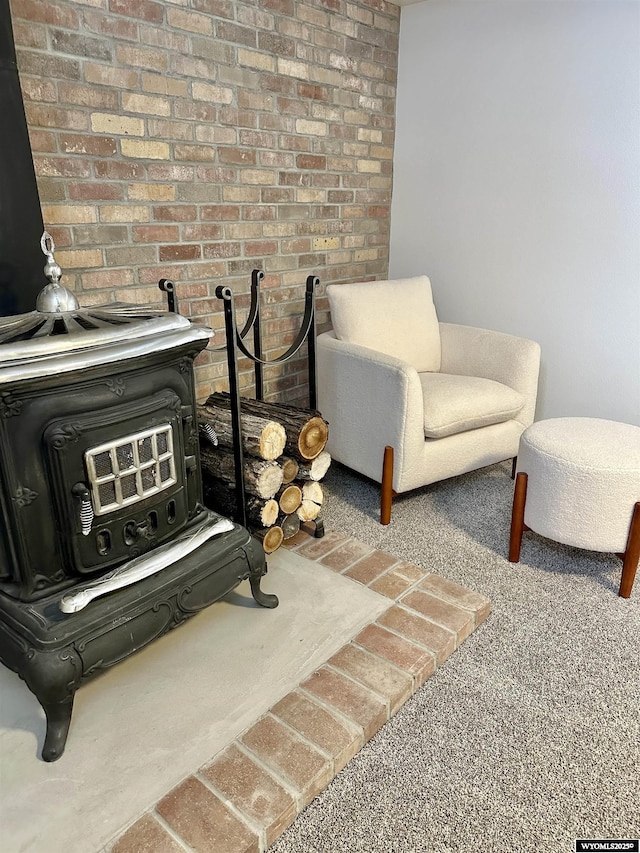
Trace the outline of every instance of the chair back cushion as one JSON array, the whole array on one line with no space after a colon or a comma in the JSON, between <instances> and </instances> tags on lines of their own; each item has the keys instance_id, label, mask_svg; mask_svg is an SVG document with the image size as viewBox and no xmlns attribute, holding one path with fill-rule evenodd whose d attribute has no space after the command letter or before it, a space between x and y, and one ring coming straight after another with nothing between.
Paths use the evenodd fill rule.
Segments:
<instances>
[{"instance_id":1,"label":"chair back cushion","mask_svg":"<svg viewBox=\"0 0 640 853\"><path fill-rule=\"evenodd\" d=\"M441 358L440 332L435 308L433 304L430 280L426 275L404 279L351 283L340 285L328 285L327 290L334 333L338 339L370 348L398 358L414 366L419 371L439 371Z\"/></svg>"},{"instance_id":2,"label":"chair back cushion","mask_svg":"<svg viewBox=\"0 0 640 853\"><path fill-rule=\"evenodd\" d=\"M435 439L511 420L523 407L526 399L519 392L499 382L484 378L438 373L422 373L419 378L422 386L424 402L424 437Z\"/></svg>"}]
</instances>

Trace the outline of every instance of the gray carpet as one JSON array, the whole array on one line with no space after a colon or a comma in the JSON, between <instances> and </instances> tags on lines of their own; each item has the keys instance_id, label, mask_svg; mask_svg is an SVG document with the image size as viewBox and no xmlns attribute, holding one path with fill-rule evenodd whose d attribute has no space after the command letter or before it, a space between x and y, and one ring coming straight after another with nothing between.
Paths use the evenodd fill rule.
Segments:
<instances>
[{"instance_id":1,"label":"gray carpet","mask_svg":"<svg viewBox=\"0 0 640 853\"><path fill-rule=\"evenodd\" d=\"M569 853L576 838L640 838L640 576L630 599L617 597L621 563L615 556L575 550L526 532L519 566L506 561L512 492L510 465L505 463L416 491L394 500L391 526L378 525L378 488L335 463L323 483L327 491L326 525L487 595L493 604L490 617L365 747L272 847L270 853L445 852L479 851Z\"/></svg>"}]
</instances>

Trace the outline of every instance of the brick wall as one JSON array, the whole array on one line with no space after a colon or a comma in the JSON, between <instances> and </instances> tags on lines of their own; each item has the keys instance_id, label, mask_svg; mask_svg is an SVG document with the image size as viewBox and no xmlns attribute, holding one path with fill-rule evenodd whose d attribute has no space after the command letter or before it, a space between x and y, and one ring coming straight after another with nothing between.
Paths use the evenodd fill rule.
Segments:
<instances>
[{"instance_id":1,"label":"brick wall","mask_svg":"<svg viewBox=\"0 0 640 853\"><path fill-rule=\"evenodd\" d=\"M213 343L224 344L224 326L216 286L232 286L240 319L244 319L251 269L264 270L263 315L265 355L273 359L294 339L302 315L304 286L309 273L320 276L318 323L321 330L328 322L324 287L329 283L387 276L399 7L383 0L246 0L10 0L19 70L45 224L54 237L65 283L85 306L117 300L140 303L158 303L157 279L167 277L176 281L182 313L220 330ZM265 372L267 397L303 401L307 393L306 361L303 357ZM224 357L206 352L197 359L198 397L227 386ZM250 394L251 372L243 359L241 382Z\"/></svg>"}]
</instances>

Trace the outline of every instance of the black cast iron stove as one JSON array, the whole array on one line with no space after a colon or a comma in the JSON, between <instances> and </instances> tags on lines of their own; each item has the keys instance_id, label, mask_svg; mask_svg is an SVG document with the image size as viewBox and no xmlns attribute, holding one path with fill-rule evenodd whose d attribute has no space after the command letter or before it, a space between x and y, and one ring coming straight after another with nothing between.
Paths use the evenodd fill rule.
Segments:
<instances>
[{"instance_id":1,"label":"black cast iron stove","mask_svg":"<svg viewBox=\"0 0 640 853\"><path fill-rule=\"evenodd\" d=\"M276 607L278 597L261 592L260 579L267 570L263 550L245 528L203 507L192 360L206 346L212 332L173 312L119 304L82 310L73 295L59 283L61 272L53 257L53 243L45 231L42 246L48 260L44 270L50 282L39 295L35 312L0 319L0 503L3 525L0 535L0 660L23 678L46 712L47 728L42 757L46 762L59 759L65 747L75 691L86 679L123 659L231 591L244 579L249 579L254 598L261 606Z\"/></svg>"}]
</instances>

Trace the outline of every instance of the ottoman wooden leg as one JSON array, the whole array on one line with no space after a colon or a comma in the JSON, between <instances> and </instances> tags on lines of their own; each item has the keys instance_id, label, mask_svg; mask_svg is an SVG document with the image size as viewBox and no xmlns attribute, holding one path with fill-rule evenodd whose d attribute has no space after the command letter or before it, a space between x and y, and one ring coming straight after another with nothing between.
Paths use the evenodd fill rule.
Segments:
<instances>
[{"instance_id":1,"label":"ottoman wooden leg","mask_svg":"<svg viewBox=\"0 0 640 853\"><path fill-rule=\"evenodd\" d=\"M520 561L520 555L522 536L525 528L524 521L524 511L525 507L528 477L525 472L518 472L516 479L514 493L510 534L509 555L509 561L516 563Z\"/></svg>"},{"instance_id":2,"label":"ottoman wooden leg","mask_svg":"<svg viewBox=\"0 0 640 853\"><path fill-rule=\"evenodd\" d=\"M640 502L637 502L634 508L625 551L623 555L623 564L621 580L619 591L619 597L629 598L630 596L640 558Z\"/></svg>"}]
</instances>

